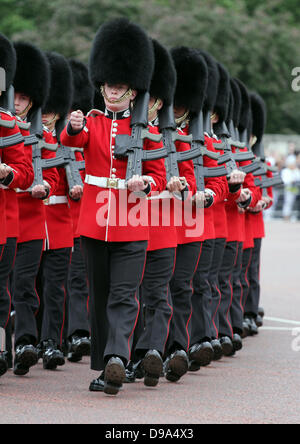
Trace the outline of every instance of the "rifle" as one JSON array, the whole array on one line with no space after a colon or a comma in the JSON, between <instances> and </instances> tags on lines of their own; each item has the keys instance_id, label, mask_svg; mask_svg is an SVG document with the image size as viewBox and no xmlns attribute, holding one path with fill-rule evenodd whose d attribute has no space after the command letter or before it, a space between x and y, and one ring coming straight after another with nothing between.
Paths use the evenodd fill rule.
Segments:
<instances>
[{"instance_id":1,"label":"rifle","mask_svg":"<svg viewBox=\"0 0 300 444\"><path fill-rule=\"evenodd\" d=\"M79 171L85 169L85 161L77 161L75 155L75 151L83 152L83 148L71 147L67 147L60 144L59 147L58 154L55 159L51 159L54 167L64 167L66 172L66 176L70 192L74 186L78 185L83 187L83 184L80 173Z\"/></svg>"},{"instance_id":2,"label":"rifle","mask_svg":"<svg viewBox=\"0 0 300 444\"><path fill-rule=\"evenodd\" d=\"M262 141L257 141L253 147L253 149L257 156L257 160L259 167L252 175L257 176L261 176L261 180L257 177L256 176L254 182L256 186L259 186L262 190L264 196L267 196L267 188L271 187L275 187L282 186L283 182L277 168L269 166L266 162L263 143ZM267 177L268 172L274 173L274 177Z\"/></svg>"},{"instance_id":3,"label":"rifle","mask_svg":"<svg viewBox=\"0 0 300 444\"><path fill-rule=\"evenodd\" d=\"M51 151L56 152L59 144L52 144L46 143L43 137L43 129L41 109L38 109L32 117L31 122L30 130L31 136L32 154L32 158L34 173L34 180L32 185L25 191L29 192L32 191L33 187L37 185L43 185L43 170L56 167L56 158L52 159L42 159L42 149L46 149Z\"/></svg>"},{"instance_id":4,"label":"rifle","mask_svg":"<svg viewBox=\"0 0 300 444\"><path fill-rule=\"evenodd\" d=\"M178 134L177 128L174 117L173 104L162 108L159 113L159 127L162 134L164 148L166 149L167 156L165 159L165 164L167 176L167 183L173 177L179 177L180 175L178 165L179 162L195 159L195 158L199 157L199 149L197 146L193 146L188 150L181 152L177 152L175 144L176 141L180 141L191 144L192 142L192 135L182 135Z\"/></svg>"},{"instance_id":5,"label":"rifle","mask_svg":"<svg viewBox=\"0 0 300 444\"><path fill-rule=\"evenodd\" d=\"M135 105L132 112L131 124L132 130L131 135L117 135L115 143L115 157L121 159L128 158L126 176L126 182L135 175L142 176L142 162L150 160L155 160L167 157L166 149L162 148L153 150L144 150L144 140L148 139L155 142L160 142L162 138L161 134L153 134L148 131L148 114L149 92L138 94Z\"/></svg>"},{"instance_id":6,"label":"rifle","mask_svg":"<svg viewBox=\"0 0 300 444\"><path fill-rule=\"evenodd\" d=\"M192 136L192 148L198 149L198 157L193 160L194 164L194 168L197 186L197 191L205 191L205 183L204 179L210 177L216 177L227 176L227 171L225 167L218 167L210 168L204 167L203 156L205 155L210 158L216 160L220 157L220 155L211 151L207 150L204 144L205 143L204 132L204 124L208 129L208 122L205 123L202 111L191 119L189 131Z\"/></svg>"},{"instance_id":7,"label":"rifle","mask_svg":"<svg viewBox=\"0 0 300 444\"><path fill-rule=\"evenodd\" d=\"M226 164L228 178L233 170L238 169L242 171L247 174L253 172L257 170L259 166L254 154L250 151L243 152L233 153L230 146L236 146L230 144L233 142L239 148L245 147L237 141L233 141L227 127L225 122L215 124L215 130L216 134L220 139L222 143L218 143L214 144L214 148L218 150L223 150L224 154L219 157L218 162L219 165ZM253 162L245 166L238 166L237 162L247 161L254 160Z\"/></svg>"}]
</instances>

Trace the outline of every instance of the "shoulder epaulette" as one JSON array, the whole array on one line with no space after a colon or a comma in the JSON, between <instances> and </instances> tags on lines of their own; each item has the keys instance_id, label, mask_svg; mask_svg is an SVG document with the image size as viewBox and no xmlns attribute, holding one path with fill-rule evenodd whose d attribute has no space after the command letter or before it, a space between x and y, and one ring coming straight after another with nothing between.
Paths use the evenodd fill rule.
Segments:
<instances>
[{"instance_id":1,"label":"shoulder epaulette","mask_svg":"<svg viewBox=\"0 0 300 444\"><path fill-rule=\"evenodd\" d=\"M15 117L11 112L7 110L0 107L0 112L13 118Z\"/></svg>"},{"instance_id":2,"label":"shoulder epaulette","mask_svg":"<svg viewBox=\"0 0 300 444\"><path fill-rule=\"evenodd\" d=\"M87 115L87 117L95 117L100 115L104 115L104 112L100 111L102 110L95 109L93 109L89 111Z\"/></svg>"}]
</instances>

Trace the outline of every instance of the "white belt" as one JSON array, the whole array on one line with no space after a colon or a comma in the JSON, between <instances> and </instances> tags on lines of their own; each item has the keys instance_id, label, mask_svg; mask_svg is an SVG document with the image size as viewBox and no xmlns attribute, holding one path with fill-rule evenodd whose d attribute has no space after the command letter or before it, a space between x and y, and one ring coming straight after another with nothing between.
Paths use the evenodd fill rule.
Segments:
<instances>
[{"instance_id":1,"label":"white belt","mask_svg":"<svg viewBox=\"0 0 300 444\"><path fill-rule=\"evenodd\" d=\"M156 195L155 195L148 197L148 200L166 199L172 199L174 197L173 194L166 190L162 192Z\"/></svg>"},{"instance_id":2,"label":"white belt","mask_svg":"<svg viewBox=\"0 0 300 444\"><path fill-rule=\"evenodd\" d=\"M90 175L86 175L85 179L85 183L103 188L123 189L127 189L126 183L125 179L113 178L99 177Z\"/></svg>"},{"instance_id":3,"label":"white belt","mask_svg":"<svg viewBox=\"0 0 300 444\"><path fill-rule=\"evenodd\" d=\"M45 205L51 205L62 204L66 204L68 203L68 199L67 196L59 196L53 195L43 201Z\"/></svg>"}]
</instances>

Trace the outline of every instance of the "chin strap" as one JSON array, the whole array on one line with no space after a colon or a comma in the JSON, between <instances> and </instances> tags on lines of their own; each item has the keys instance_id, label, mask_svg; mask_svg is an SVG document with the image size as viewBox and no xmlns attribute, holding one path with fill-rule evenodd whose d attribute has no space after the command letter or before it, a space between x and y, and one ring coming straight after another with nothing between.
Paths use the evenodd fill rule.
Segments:
<instances>
[{"instance_id":1,"label":"chin strap","mask_svg":"<svg viewBox=\"0 0 300 444\"><path fill-rule=\"evenodd\" d=\"M107 102L112 104L119 103L120 103L127 99L131 97L132 93L132 89L130 87L119 99L111 100L107 97L104 87L105 86L101 85L100 90L101 93L104 98Z\"/></svg>"},{"instance_id":2,"label":"chin strap","mask_svg":"<svg viewBox=\"0 0 300 444\"><path fill-rule=\"evenodd\" d=\"M28 112L31 108L33 104L31 100L30 102L24 110L19 114L18 113L18 118L19 116L22 120L27 116Z\"/></svg>"},{"instance_id":3,"label":"chin strap","mask_svg":"<svg viewBox=\"0 0 300 444\"><path fill-rule=\"evenodd\" d=\"M178 126L184 121L185 121L189 114L189 110L188 110L183 114L184 115L176 119L175 120L176 125Z\"/></svg>"}]
</instances>

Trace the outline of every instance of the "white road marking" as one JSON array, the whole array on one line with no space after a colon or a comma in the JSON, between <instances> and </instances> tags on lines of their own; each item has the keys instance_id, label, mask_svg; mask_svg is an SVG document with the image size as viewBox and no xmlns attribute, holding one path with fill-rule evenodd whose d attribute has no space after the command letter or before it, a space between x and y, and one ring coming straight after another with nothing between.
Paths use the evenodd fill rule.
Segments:
<instances>
[{"instance_id":1,"label":"white road marking","mask_svg":"<svg viewBox=\"0 0 300 444\"><path fill-rule=\"evenodd\" d=\"M289 320L275 317L264 317L263 319L265 320L277 322L285 323L289 324L300 325L300 321Z\"/></svg>"},{"instance_id":2,"label":"white road marking","mask_svg":"<svg viewBox=\"0 0 300 444\"><path fill-rule=\"evenodd\" d=\"M259 332L260 330L264 330L281 331L292 331L296 328L294 327L264 327L264 326L259 328Z\"/></svg>"}]
</instances>

